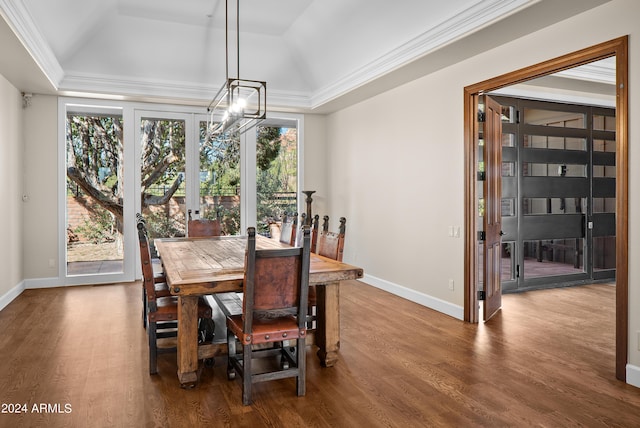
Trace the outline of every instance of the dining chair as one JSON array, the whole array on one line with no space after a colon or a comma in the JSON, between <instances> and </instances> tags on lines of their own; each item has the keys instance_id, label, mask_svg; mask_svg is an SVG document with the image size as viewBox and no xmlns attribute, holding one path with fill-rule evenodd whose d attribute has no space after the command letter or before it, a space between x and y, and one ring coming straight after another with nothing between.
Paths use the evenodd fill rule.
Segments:
<instances>
[{"instance_id":1,"label":"dining chair","mask_svg":"<svg viewBox=\"0 0 640 428\"><path fill-rule=\"evenodd\" d=\"M161 268L156 269L157 266L162 266L158 259L151 258L151 262L153 274L155 291L156 297L164 297L172 295L166 282L166 278ZM147 295L145 287L143 282L142 289L142 312L143 328L147 328ZM146 221L142 214L138 213L136 215L136 223L142 223L143 228L144 226L146 234Z\"/></svg>"},{"instance_id":2,"label":"dining chair","mask_svg":"<svg viewBox=\"0 0 640 428\"><path fill-rule=\"evenodd\" d=\"M302 213L299 217L298 225L295 238L295 242L294 246L298 247L302 246L303 235L303 231L305 227L306 223L306 213Z\"/></svg>"},{"instance_id":3,"label":"dining chair","mask_svg":"<svg viewBox=\"0 0 640 428\"><path fill-rule=\"evenodd\" d=\"M291 377L296 377L296 389L298 397L305 395L306 357L306 317L310 262L310 233L308 227L304 229L303 247L256 250L256 230L251 226L248 230L247 246L244 273L244 293L242 314L227 316L228 367L227 372L229 380L234 379L237 373L242 379L242 405L249 405L252 400L252 386L255 383ZM280 364L272 371L255 370L254 359L268 357L280 357ZM236 352L236 339L242 346L242 353ZM296 347L292 346L291 341L295 341Z\"/></svg>"},{"instance_id":4,"label":"dining chair","mask_svg":"<svg viewBox=\"0 0 640 428\"><path fill-rule=\"evenodd\" d=\"M313 218L311 224L311 252L315 254L317 247L318 234L319 224L319 216L317 213Z\"/></svg>"},{"instance_id":5,"label":"dining chair","mask_svg":"<svg viewBox=\"0 0 640 428\"><path fill-rule=\"evenodd\" d=\"M316 245L312 247L314 253L341 262L343 258L344 247L346 226L346 218L341 216L339 230L337 233L329 231L329 216L325 215L323 221L322 231L318 232L318 215L314 220L314 233L318 235ZM308 305L308 312L307 316L308 322L307 327L313 331L316 318L317 308L316 310L317 303L316 286L311 286L309 290Z\"/></svg>"},{"instance_id":6,"label":"dining chair","mask_svg":"<svg viewBox=\"0 0 640 428\"><path fill-rule=\"evenodd\" d=\"M298 219L298 213L296 212L290 215L285 212L282 217L281 230L279 241L295 247Z\"/></svg>"},{"instance_id":7,"label":"dining chair","mask_svg":"<svg viewBox=\"0 0 640 428\"><path fill-rule=\"evenodd\" d=\"M337 233L329 231L329 216L323 216L323 222L322 231L320 231L317 242L316 253L322 256L333 259L333 260L342 261L343 257L346 223L346 218L341 216L339 230Z\"/></svg>"},{"instance_id":8,"label":"dining chair","mask_svg":"<svg viewBox=\"0 0 640 428\"><path fill-rule=\"evenodd\" d=\"M195 219L192 218L192 211L190 208L188 211L188 219L187 232L189 237L197 237L220 236L222 235L222 228L220 220L218 218L214 219L201 218Z\"/></svg>"},{"instance_id":9,"label":"dining chair","mask_svg":"<svg viewBox=\"0 0 640 428\"><path fill-rule=\"evenodd\" d=\"M158 347L158 339L176 337L177 333L178 309L178 297L156 292L160 284L155 282L151 260L151 254L145 222L139 219L137 224L143 279L143 285L145 292L147 333L149 345L149 374L157 374L157 353L171 352L176 350L175 346L163 348ZM198 306L198 319L212 319L212 309L203 299L199 299ZM166 283L161 283L167 288Z\"/></svg>"}]
</instances>

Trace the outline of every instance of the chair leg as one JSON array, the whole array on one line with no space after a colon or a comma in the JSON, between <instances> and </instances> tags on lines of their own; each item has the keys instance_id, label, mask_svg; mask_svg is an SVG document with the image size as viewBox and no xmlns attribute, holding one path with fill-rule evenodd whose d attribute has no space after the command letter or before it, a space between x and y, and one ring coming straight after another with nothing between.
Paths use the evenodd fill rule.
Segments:
<instances>
[{"instance_id":1,"label":"chair leg","mask_svg":"<svg viewBox=\"0 0 640 428\"><path fill-rule=\"evenodd\" d=\"M285 344L285 342L278 342L273 346L275 347L279 347L281 348L280 365L280 369L283 370L287 370L290 368L289 359L286 357L287 351Z\"/></svg>"},{"instance_id":2,"label":"chair leg","mask_svg":"<svg viewBox=\"0 0 640 428\"><path fill-rule=\"evenodd\" d=\"M307 324L307 329L310 330L313 328L313 311L314 307L313 305L309 305L307 308L307 321L306 326Z\"/></svg>"},{"instance_id":3,"label":"chair leg","mask_svg":"<svg viewBox=\"0 0 640 428\"><path fill-rule=\"evenodd\" d=\"M147 300L146 291L144 287L142 287L142 299L143 305L142 310L143 328L147 329Z\"/></svg>"},{"instance_id":4,"label":"chair leg","mask_svg":"<svg viewBox=\"0 0 640 428\"><path fill-rule=\"evenodd\" d=\"M242 397L243 401L243 405L251 405L252 385L252 346L248 344L243 346L243 388Z\"/></svg>"},{"instance_id":5,"label":"chair leg","mask_svg":"<svg viewBox=\"0 0 640 428\"><path fill-rule=\"evenodd\" d=\"M232 358L235 358L236 354L236 343L235 336L232 332L228 330L227 333L228 356L227 359L228 363L227 368L227 374L228 380L232 380L236 378L235 377L236 373L232 363Z\"/></svg>"},{"instance_id":6,"label":"chair leg","mask_svg":"<svg viewBox=\"0 0 640 428\"><path fill-rule=\"evenodd\" d=\"M296 352L297 360L298 373L297 380L297 396L304 396L306 393L306 342L305 338L301 338L297 340L297 348Z\"/></svg>"},{"instance_id":7,"label":"chair leg","mask_svg":"<svg viewBox=\"0 0 640 428\"><path fill-rule=\"evenodd\" d=\"M157 347L156 322L150 322L147 329L149 341L149 374L157 374Z\"/></svg>"}]
</instances>

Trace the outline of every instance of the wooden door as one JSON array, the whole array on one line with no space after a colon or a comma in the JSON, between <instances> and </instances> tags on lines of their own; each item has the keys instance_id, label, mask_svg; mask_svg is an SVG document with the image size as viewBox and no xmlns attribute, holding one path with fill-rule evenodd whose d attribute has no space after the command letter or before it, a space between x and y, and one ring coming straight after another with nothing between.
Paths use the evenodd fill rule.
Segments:
<instances>
[{"instance_id":1,"label":"wooden door","mask_svg":"<svg viewBox=\"0 0 640 428\"><path fill-rule=\"evenodd\" d=\"M484 186L485 204L484 227L485 234L484 247L484 282L485 298L483 308L483 314L485 322L501 309L501 238L502 234L501 225L501 202L502 150L502 108L495 100L485 95L484 152L485 177Z\"/></svg>"}]
</instances>

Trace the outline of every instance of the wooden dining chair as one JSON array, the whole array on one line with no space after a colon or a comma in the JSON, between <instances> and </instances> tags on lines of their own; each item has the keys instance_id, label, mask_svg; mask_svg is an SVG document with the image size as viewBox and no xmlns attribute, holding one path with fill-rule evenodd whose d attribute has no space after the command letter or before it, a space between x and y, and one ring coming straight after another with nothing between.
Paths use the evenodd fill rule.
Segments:
<instances>
[{"instance_id":1,"label":"wooden dining chair","mask_svg":"<svg viewBox=\"0 0 640 428\"><path fill-rule=\"evenodd\" d=\"M298 220L298 213L296 212L290 215L285 212L282 217L281 230L279 241L295 247L297 230Z\"/></svg>"},{"instance_id":2,"label":"wooden dining chair","mask_svg":"<svg viewBox=\"0 0 640 428\"><path fill-rule=\"evenodd\" d=\"M318 215L314 219L314 228L317 235L317 241L312 251L317 254L341 262L343 258L344 247L346 227L346 218L341 216L339 230L337 233L329 231L329 216L325 215L323 218L323 223L322 230L318 233ZM308 321L307 327L311 330L315 327L317 308L316 286L311 286L309 290L308 305L308 313L307 317Z\"/></svg>"},{"instance_id":3,"label":"wooden dining chair","mask_svg":"<svg viewBox=\"0 0 640 428\"><path fill-rule=\"evenodd\" d=\"M149 374L157 374L157 353L175 352L176 347L158 348L158 339L176 337L177 333L178 307L178 297L159 292L158 288L169 290L165 283L160 284L155 281L151 260L151 255L145 223L139 219L137 224L143 279L143 286L145 291L147 332L149 345ZM203 299L199 299L198 308L198 319L212 319L212 309Z\"/></svg>"},{"instance_id":4,"label":"wooden dining chair","mask_svg":"<svg viewBox=\"0 0 640 428\"><path fill-rule=\"evenodd\" d=\"M151 258L151 262L153 274L155 291L156 297L164 297L172 295L166 282L166 278L161 268L161 264L158 259ZM145 287L143 282L142 287L142 312L143 328L147 328L147 295ZM146 232L146 221L141 213L136 213L136 224L141 223Z\"/></svg>"},{"instance_id":5,"label":"wooden dining chair","mask_svg":"<svg viewBox=\"0 0 640 428\"><path fill-rule=\"evenodd\" d=\"M248 233L244 280L243 314L232 315L227 317L228 368L227 373L230 380L235 378L236 372L242 379L242 400L244 405L249 405L252 400L252 384L260 382L296 376L297 396L305 395L306 355L305 345L307 300L309 281L310 257L310 235L308 227L304 230L303 247L256 250L256 229L250 226ZM254 358L273 357L280 356L279 370L264 372L254 370ZM236 338L244 348L239 355L236 351ZM285 341L296 341L296 346L291 348L291 342L286 345ZM265 348L265 344L272 344L275 346Z\"/></svg>"},{"instance_id":6,"label":"wooden dining chair","mask_svg":"<svg viewBox=\"0 0 640 428\"><path fill-rule=\"evenodd\" d=\"M329 231L329 216L324 215L322 231L320 231L317 242L316 253L322 256L333 259L333 260L342 261L344 249L346 218L341 216L339 230L337 233Z\"/></svg>"},{"instance_id":7,"label":"wooden dining chair","mask_svg":"<svg viewBox=\"0 0 640 428\"><path fill-rule=\"evenodd\" d=\"M299 247L303 246L302 245L303 235L303 231L305 227L306 223L306 213L302 213L299 217L298 225L295 238L295 242L294 246Z\"/></svg>"},{"instance_id":8,"label":"wooden dining chair","mask_svg":"<svg viewBox=\"0 0 640 428\"><path fill-rule=\"evenodd\" d=\"M317 213L313 218L311 224L311 252L316 254L318 236L319 228L319 216Z\"/></svg>"},{"instance_id":9,"label":"wooden dining chair","mask_svg":"<svg viewBox=\"0 0 640 428\"><path fill-rule=\"evenodd\" d=\"M221 223L219 219L210 219L204 218L192 219L192 211L190 208L188 211L188 219L187 232L189 237L199 237L222 236L222 227Z\"/></svg>"}]
</instances>

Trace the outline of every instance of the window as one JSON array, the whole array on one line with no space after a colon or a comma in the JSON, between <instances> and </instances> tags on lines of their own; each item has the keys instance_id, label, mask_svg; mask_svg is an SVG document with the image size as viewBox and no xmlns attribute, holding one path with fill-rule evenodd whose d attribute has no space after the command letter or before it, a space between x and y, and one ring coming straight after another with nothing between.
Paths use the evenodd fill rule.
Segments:
<instances>
[{"instance_id":1,"label":"window","mask_svg":"<svg viewBox=\"0 0 640 428\"><path fill-rule=\"evenodd\" d=\"M59 269L67 284L102 283L134 280L139 269L135 214L141 212L147 217L149 234L155 237L184 236L187 213L191 210L201 216L221 216L223 223L223 232L227 234L242 233L249 226L263 227L269 217L278 216L284 211L300 211L301 167L303 115L283 114L268 119L259 127L250 129L233 141L220 144L203 143L204 113L189 107L79 99L59 98L59 120L62 125L58 140L61 148L59 186L60 206L66 209L60 216L59 233L67 238L60 241L60 253L65 255L65 269ZM261 139L261 128L276 138Z\"/></svg>"}]
</instances>

